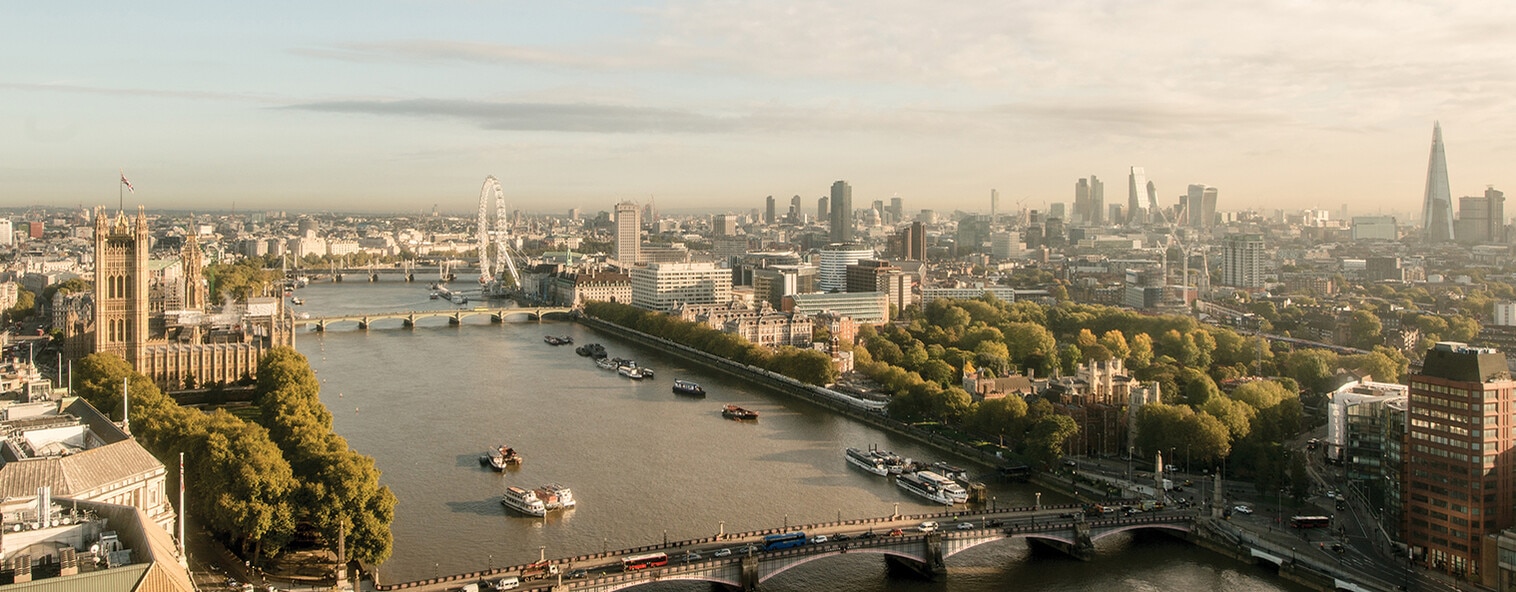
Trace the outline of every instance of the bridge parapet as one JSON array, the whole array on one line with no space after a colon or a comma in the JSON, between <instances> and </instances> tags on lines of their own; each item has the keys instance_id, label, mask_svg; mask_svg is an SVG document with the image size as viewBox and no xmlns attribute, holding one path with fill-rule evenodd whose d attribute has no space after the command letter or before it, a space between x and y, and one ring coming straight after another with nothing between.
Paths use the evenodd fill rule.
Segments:
<instances>
[{"instance_id":1,"label":"bridge parapet","mask_svg":"<svg viewBox=\"0 0 1516 592\"><path fill-rule=\"evenodd\" d=\"M959 530L955 529L926 534L911 531L901 536L875 536L752 554L734 553L731 557L706 559L692 563L564 582L566 589L608 592L659 580L682 579L711 581L739 590L752 590L756 584L790 568L822 558L847 553L877 553L896 558L894 562L928 578L943 574L945 558L983 543L1018 537L1079 545L1074 533L1081 532L1093 551L1093 541L1108 535L1138 528L1167 528L1188 532L1195 516L1188 514L1168 514L1164 515L1085 520L1066 518ZM764 536L786 532L930 520L947 524L993 515L1016 521L1018 512L1030 513L1039 508L1025 507L1000 510L992 509L842 520L711 536L600 553L579 555L551 560L557 565L600 564L617 557L661 551L677 559L688 549L729 541L747 541L753 544ZM413 589L434 589L519 573L526 564L403 583L374 585L379 592ZM1078 509L1078 504L1042 505L1039 510Z\"/></svg>"}]
</instances>

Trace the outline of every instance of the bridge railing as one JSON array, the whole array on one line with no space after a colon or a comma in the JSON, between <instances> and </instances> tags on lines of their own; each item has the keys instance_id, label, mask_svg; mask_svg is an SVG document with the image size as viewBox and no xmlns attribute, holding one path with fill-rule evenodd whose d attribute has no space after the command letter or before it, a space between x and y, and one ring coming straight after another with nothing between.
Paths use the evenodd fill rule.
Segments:
<instances>
[{"instance_id":1,"label":"bridge railing","mask_svg":"<svg viewBox=\"0 0 1516 592\"><path fill-rule=\"evenodd\" d=\"M1041 506L1023 506L1000 509L983 509L851 519L764 529L669 542L591 554L584 554L556 559L551 562L561 566L590 561L596 561L625 555L661 551L665 552L726 541L737 542L751 539L756 540L768 535L799 531L846 526L864 526L902 521L950 521L957 518L1048 510L1073 510L1083 508L1080 504L1045 504ZM453 582L463 583L518 573L530 563L512 566L457 574L422 580L392 584L376 584L376 589L382 592Z\"/></svg>"}]
</instances>

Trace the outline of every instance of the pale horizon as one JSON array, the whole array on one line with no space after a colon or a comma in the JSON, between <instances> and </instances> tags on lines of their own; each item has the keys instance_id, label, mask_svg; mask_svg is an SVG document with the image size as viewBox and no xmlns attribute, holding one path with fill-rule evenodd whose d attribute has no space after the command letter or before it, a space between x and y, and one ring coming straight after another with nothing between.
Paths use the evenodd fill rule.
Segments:
<instances>
[{"instance_id":1,"label":"pale horizon","mask_svg":"<svg viewBox=\"0 0 1516 592\"><path fill-rule=\"evenodd\" d=\"M1509 165L1515 152L1516 5L1488 2L1340 6L1273 2L1236 6L1177 2L981 3L942 5L859 2L733 4L671 1L540 6L483 2L373 3L353 8L278 2L249 6L71 4L6 6L10 34L0 42L0 121L13 131L0 150L0 207L115 205L118 169L137 187L127 200L155 210L393 212L471 212L486 174L499 177L511 206L530 212L607 211L616 201L655 199L661 211L746 211L799 193L808 214L836 179L851 183L855 208L899 194L908 211L988 211L990 189L999 190L1002 210L1072 202L1074 182L1093 173L1106 182L1106 204L1126 204L1128 167L1145 167L1163 205L1172 205L1191 182L1218 187L1220 211L1316 208L1359 215L1420 211L1434 119L1442 123L1453 197L1516 187Z\"/></svg>"}]
</instances>

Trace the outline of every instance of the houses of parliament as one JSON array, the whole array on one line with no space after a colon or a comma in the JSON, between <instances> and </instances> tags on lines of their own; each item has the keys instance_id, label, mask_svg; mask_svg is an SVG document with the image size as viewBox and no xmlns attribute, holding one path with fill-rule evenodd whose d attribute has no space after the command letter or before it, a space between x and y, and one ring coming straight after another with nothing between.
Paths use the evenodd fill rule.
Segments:
<instances>
[{"instance_id":1,"label":"houses of parliament","mask_svg":"<svg viewBox=\"0 0 1516 592\"><path fill-rule=\"evenodd\" d=\"M251 297L244 303L229 303L214 308L209 305L202 252L194 233L188 233L177 257L151 259L152 238L145 212L140 206L134 218L121 211L113 217L101 208L94 214L94 291L55 297L54 310L61 315L65 352L71 360L96 352L113 352L129 362L136 371L151 378L162 388L172 390L233 383L253 378L262 355L271 347L293 344L292 325L281 297Z\"/></svg>"}]
</instances>

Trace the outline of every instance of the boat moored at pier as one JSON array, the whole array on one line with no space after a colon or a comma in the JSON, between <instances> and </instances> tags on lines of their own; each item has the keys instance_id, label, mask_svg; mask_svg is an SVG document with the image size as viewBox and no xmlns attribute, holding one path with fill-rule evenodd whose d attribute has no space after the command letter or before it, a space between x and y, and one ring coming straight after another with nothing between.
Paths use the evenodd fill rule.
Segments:
<instances>
[{"instance_id":1,"label":"boat moored at pier","mask_svg":"<svg viewBox=\"0 0 1516 592\"><path fill-rule=\"evenodd\" d=\"M855 448L848 448L845 454L847 461L851 464L871 473L882 476L889 476L889 471L884 462L884 459L877 454L875 450L863 450Z\"/></svg>"},{"instance_id":2,"label":"boat moored at pier","mask_svg":"<svg viewBox=\"0 0 1516 592\"><path fill-rule=\"evenodd\" d=\"M545 516L547 512L557 510L574 508L576 504L570 489L557 484L550 484L530 490L514 486L508 487L502 497L500 502L506 507L528 515L539 517Z\"/></svg>"},{"instance_id":3,"label":"boat moored at pier","mask_svg":"<svg viewBox=\"0 0 1516 592\"><path fill-rule=\"evenodd\" d=\"M953 496L942 488L937 480L922 475L931 475L939 478L946 479L926 471L911 473L905 473L898 476L896 480L897 486L913 494L933 502L949 506L955 504Z\"/></svg>"},{"instance_id":4,"label":"boat moored at pier","mask_svg":"<svg viewBox=\"0 0 1516 592\"><path fill-rule=\"evenodd\" d=\"M949 464L945 461L938 461L931 464L933 472L957 481L965 481L969 480L969 475L967 469Z\"/></svg>"}]
</instances>

